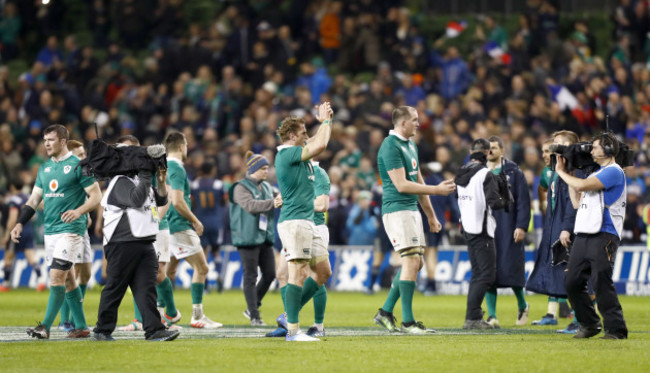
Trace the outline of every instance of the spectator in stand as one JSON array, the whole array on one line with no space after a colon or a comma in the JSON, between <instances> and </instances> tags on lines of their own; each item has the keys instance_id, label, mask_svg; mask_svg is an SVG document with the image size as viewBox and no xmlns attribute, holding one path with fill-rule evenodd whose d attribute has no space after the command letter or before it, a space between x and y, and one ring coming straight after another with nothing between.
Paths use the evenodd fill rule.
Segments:
<instances>
[{"instance_id":1,"label":"spectator in stand","mask_svg":"<svg viewBox=\"0 0 650 373\"><path fill-rule=\"evenodd\" d=\"M327 92L332 84L332 80L328 75L323 63L323 59L316 58L311 61L301 64L301 76L299 76L295 86L303 86L308 88L311 94L312 105L320 102L320 98L323 93Z\"/></svg>"},{"instance_id":2,"label":"spectator in stand","mask_svg":"<svg viewBox=\"0 0 650 373\"><path fill-rule=\"evenodd\" d=\"M17 57L19 52L17 43L19 38L22 24L20 16L17 13L16 4L9 2L5 4L3 18L0 22L0 41L2 44L2 62L5 63L14 59Z\"/></svg>"},{"instance_id":3,"label":"spectator in stand","mask_svg":"<svg viewBox=\"0 0 650 373\"><path fill-rule=\"evenodd\" d=\"M426 95L425 91L423 90L421 86L415 84L414 75L409 73L405 73L401 79L402 87L396 91L396 95L403 97L405 103L409 106L417 106L419 102L425 99Z\"/></svg>"},{"instance_id":4,"label":"spectator in stand","mask_svg":"<svg viewBox=\"0 0 650 373\"><path fill-rule=\"evenodd\" d=\"M479 23L476 28L476 37L481 41L491 41L496 43L503 51L507 51L508 45L508 36L505 29L497 23L493 16L488 15L488 16L483 17L483 22L485 27L485 31Z\"/></svg>"},{"instance_id":5,"label":"spectator in stand","mask_svg":"<svg viewBox=\"0 0 650 373\"><path fill-rule=\"evenodd\" d=\"M338 57L338 51L341 45L341 18L342 2L338 1L334 1L325 3L322 13L325 13L320 20L320 25L319 29L320 37L320 43L326 63L330 64L336 61Z\"/></svg>"},{"instance_id":6,"label":"spectator in stand","mask_svg":"<svg viewBox=\"0 0 650 373\"><path fill-rule=\"evenodd\" d=\"M468 89L470 82L470 72L466 62L460 56L458 49L455 47L448 47L446 54L441 59L435 50L432 55L432 62L434 67L438 68L437 75L440 82L439 87L439 93L447 100L455 99L459 95L463 93Z\"/></svg>"},{"instance_id":7,"label":"spectator in stand","mask_svg":"<svg viewBox=\"0 0 650 373\"><path fill-rule=\"evenodd\" d=\"M61 51L58 46L58 40L56 36L48 36L46 45L39 52L37 56L36 61L42 63L45 68L48 69L52 67L56 63L64 62L63 55Z\"/></svg>"},{"instance_id":8,"label":"spectator in stand","mask_svg":"<svg viewBox=\"0 0 650 373\"><path fill-rule=\"evenodd\" d=\"M372 194L368 191L358 191L356 195L355 202L352 206L348 215L346 226L349 236L348 245L373 245L375 239L377 227L376 220L371 211L371 204Z\"/></svg>"}]
</instances>

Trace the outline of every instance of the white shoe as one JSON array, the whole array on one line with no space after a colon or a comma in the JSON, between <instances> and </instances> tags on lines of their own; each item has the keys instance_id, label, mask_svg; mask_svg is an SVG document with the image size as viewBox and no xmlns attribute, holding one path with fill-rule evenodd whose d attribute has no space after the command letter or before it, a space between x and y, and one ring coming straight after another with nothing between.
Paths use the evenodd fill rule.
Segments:
<instances>
[{"instance_id":1,"label":"white shoe","mask_svg":"<svg viewBox=\"0 0 650 373\"><path fill-rule=\"evenodd\" d=\"M300 330L298 330L295 334L291 335L287 333L285 340L289 342L309 342L320 341L320 339L308 336Z\"/></svg>"},{"instance_id":2,"label":"white shoe","mask_svg":"<svg viewBox=\"0 0 650 373\"><path fill-rule=\"evenodd\" d=\"M213 329L217 329L223 326L221 323L210 320L207 316L203 315L202 318L198 319L192 317L191 321L190 326L194 328Z\"/></svg>"},{"instance_id":3,"label":"white shoe","mask_svg":"<svg viewBox=\"0 0 650 373\"><path fill-rule=\"evenodd\" d=\"M139 331L143 330L143 324L135 319L134 319L131 323L125 326L121 327L118 328L119 331Z\"/></svg>"},{"instance_id":4,"label":"white shoe","mask_svg":"<svg viewBox=\"0 0 650 373\"><path fill-rule=\"evenodd\" d=\"M500 325L498 320L497 319L493 317L490 317L487 319L487 323L491 325L495 329L500 329Z\"/></svg>"},{"instance_id":5,"label":"white shoe","mask_svg":"<svg viewBox=\"0 0 650 373\"><path fill-rule=\"evenodd\" d=\"M518 315L516 323L517 326L522 326L527 324L527 320L529 311L529 305L528 303L526 307L524 310L520 310L518 311Z\"/></svg>"},{"instance_id":6,"label":"white shoe","mask_svg":"<svg viewBox=\"0 0 650 373\"><path fill-rule=\"evenodd\" d=\"M166 322L169 325L174 324L181 320L181 314L179 310L177 310L177 315L174 317L172 317L168 316L164 311L163 314L163 318Z\"/></svg>"}]
</instances>

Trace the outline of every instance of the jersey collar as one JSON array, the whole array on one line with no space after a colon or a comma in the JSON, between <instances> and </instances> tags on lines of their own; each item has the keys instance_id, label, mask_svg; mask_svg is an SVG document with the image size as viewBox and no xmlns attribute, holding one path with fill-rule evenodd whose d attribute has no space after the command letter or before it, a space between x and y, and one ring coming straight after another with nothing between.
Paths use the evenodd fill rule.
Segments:
<instances>
[{"instance_id":1,"label":"jersey collar","mask_svg":"<svg viewBox=\"0 0 650 373\"><path fill-rule=\"evenodd\" d=\"M172 161L177 163L181 166L183 166L183 161L179 159L171 157L168 157L167 159L168 161Z\"/></svg>"},{"instance_id":2,"label":"jersey collar","mask_svg":"<svg viewBox=\"0 0 650 373\"><path fill-rule=\"evenodd\" d=\"M406 138L401 135L396 131L394 130L390 130L389 135L392 135L397 137L401 140L404 141L408 141L410 140Z\"/></svg>"},{"instance_id":3,"label":"jersey collar","mask_svg":"<svg viewBox=\"0 0 650 373\"><path fill-rule=\"evenodd\" d=\"M279 151L285 149L297 146L299 145L280 145L275 148Z\"/></svg>"},{"instance_id":4,"label":"jersey collar","mask_svg":"<svg viewBox=\"0 0 650 373\"><path fill-rule=\"evenodd\" d=\"M64 155L57 160L54 159L54 157L51 157L51 160L56 163L60 163L60 162L64 161L73 155L71 151L70 151Z\"/></svg>"}]
</instances>

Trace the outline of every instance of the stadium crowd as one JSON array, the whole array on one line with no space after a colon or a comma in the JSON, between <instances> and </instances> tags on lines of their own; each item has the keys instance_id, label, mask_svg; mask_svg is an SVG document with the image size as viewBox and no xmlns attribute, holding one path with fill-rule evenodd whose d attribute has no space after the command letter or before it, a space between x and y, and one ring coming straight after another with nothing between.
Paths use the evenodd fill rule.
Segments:
<instances>
[{"instance_id":1,"label":"stadium crowd","mask_svg":"<svg viewBox=\"0 0 650 373\"><path fill-rule=\"evenodd\" d=\"M472 140L497 135L505 142L505 156L520 166L534 202L543 164L540 145L552 132L566 128L586 139L604 129L607 116L611 130L637 152L635 167L626 169L628 201L623 242L642 243L645 229L642 206L650 201L650 43L650 6L644 1L621 0L612 14L614 47L606 52L597 42L586 21L578 20L569 33L560 31L557 1L529 0L515 32L508 33L493 16L482 16L475 27L467 29L464 22L452 22L438 34L424 34L402 1L290 1L289 11L262 9L246 2L227 3L208 25L189 21L183 14L183 0L137 1L133 0L86 2L91 44L80 45L75 34L62 33L60 2L38 7L29 2L5 1L0 24L2 62L25 58L23 34L36 28L44 43L30 67L11 82L8 64L0 65L0 191L8 197L11 185L29 188L46 157L42 139L44 129L54 123L65 124L73 138L88 144L98 134L109 142L131 133L145 145L161 142L168 129L181 131L188 141L188 177L212 177L222 181L224 191L246 174L244 155L248 150L264 155L272 165L279 141L275 134L279 122L288 115L304 116L309 131L317 126L315 103L329 101L334 110L331 142L318 160L331 179L329 223L332 244L373 245L379 232L373 210L378 198L377 152L391 127L392 109L405 104L417 108L421 126L415 138L423 171L449 179L464 164ZM224 218L214 220L225 232L223 243L228 243L227 191L220 202ZM454 31L472 34L470 44L458 47ZM539 209L533 201L533 213L539 226ZM267 180L275 182L273 167ZM149 3L156 5L153 15Z\"/></svg>"}]
</instances>

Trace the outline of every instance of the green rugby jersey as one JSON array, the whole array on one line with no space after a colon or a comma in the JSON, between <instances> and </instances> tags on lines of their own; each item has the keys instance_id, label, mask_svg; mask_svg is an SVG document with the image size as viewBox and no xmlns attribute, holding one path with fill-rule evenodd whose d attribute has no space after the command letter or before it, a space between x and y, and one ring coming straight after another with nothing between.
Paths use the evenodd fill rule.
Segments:
<instances>
[{"instance_id":1,"label":"green rugby jersey","mask_svg":"<svg viewBox=\"0 0 650 373\"><path fill-rule=\"evenodd\" d=\"M540 177L539 185L546 189L548 189L551 176L552 176L553 172L550 167L551 166L545 166L542 171Z\"/></svg>"},{"instance_id":2,"label":"green rugby jersey","mask_svg":"<svg viewBox=\"0 0 650 373\"><path fill-rule=\"evenodd\" d=\"M173 158L168 158L168 168L166 180L166 184L171 186L172 190L181 190L183 193L183 197L189 209L191 208L190 189L190 184L185 170L181 161ZM166 215L166 217L169 226L170 234L184 230L193 229L192 224L180 214L171 203Z\"/></svg>"},{"instance_id":3,"label":"green rugby jersey","mask_svg":"<svg viewBox=\"0 0 650 373\"><path fill-rule=\"evenodd\" d=\"M406 179L413 182L417 182L419 162L415 143L411 140L401 138L395 131L391 130L389 136L383 141L378 153L377 163L379 172L383 187L382 210L382 214L408 210L411 211L417 211L417 207L418 195L399 193L389 176L387 172L395 169L404 168Z\"/></svg>"},{"instance_id":4,"label":"green rugby jersey","mask_svg":"<svg viewBox=\"0 0 650 373\"><path fill-rule=\"evenodd\" d=\"M312 163L314 171L315 179L315 198L322 195L329 195L330 189L330 180L325 170L318 166L318 163ZM325 224L325 212L314 212L314 225L321 225Z\"/></svg>"},{"instance_id":5,"label":"green rugby jersey","mask_svg":"<svg viewBox=\"0 0 650 373\"><path fill-rule=\"evenodd\" d=\"M278 152L275 159L276 174L281 195L283 200L283 204L278 222L282 222L286 220L304 219L314 221L314 203L315 194L314 181L315 181L314 170L310 160L304 161L301 160L302 146L287 146L283 145L278 147Z\"/></svg>"},{"instance_id":6,"label":"green rugby jersey","mask_svg":"<svg viewBox=\"0 0 650 373\"><path fill-rule=\"evenodd\" d=\"M546 166L542 171L540 178L540 185L544 188L551 189L551 199L550 203L551 211L554 211L556 205L557 199L557 195L558 179L559 177L557 173L551 170L550 166ZM547 206L549 205L549 201L547 201Z\"/></svg>"},{"instance_id":7,"label":"green rugby jersey","mask_svg":"<svg viewBox=\"0 0 650 373\"><path fill-rule=\"evenodd\" d=\"M87 229L88 215L84 214L72 223L64 223L61 219L61 214L69 210L76 209L86 201L87 195L84 189L96 182L93 177L82 175L81 167L76 167L80 160L70 152L56 162L51 158L40 166L37 175L35 185L43 190L44 218L45 235L50 235L62 233L72 233L83 235Z\"/></svg>"}]
</instances>

